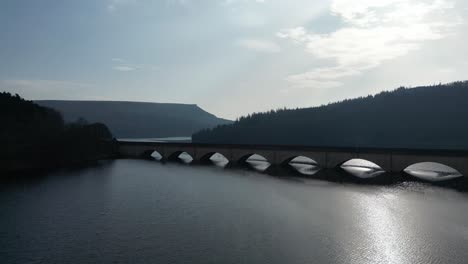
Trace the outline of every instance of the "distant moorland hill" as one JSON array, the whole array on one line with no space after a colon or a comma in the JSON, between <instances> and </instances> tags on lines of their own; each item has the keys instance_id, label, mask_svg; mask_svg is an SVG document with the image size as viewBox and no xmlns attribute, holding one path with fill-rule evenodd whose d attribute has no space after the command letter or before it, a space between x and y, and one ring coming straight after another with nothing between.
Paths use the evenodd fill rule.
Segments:
<instances>
[{"instance_id":1,"label":"distant moorland hill","mask_svg":"<svg viewBox=\"0 0 468 264\"><path fill-rule=\"evenodd\" d=\"M449 149L468 149L468 81L448 84L413 88L409 89L404 87L388 92L383 92L376 95L347 100L318 107L289 110L280 110L254 114L241 118L232 124L219 126L213 129L203 130L193 135L193 141L198 142L213 143L290 145L366 147L413 148Z\"/></svg>"},{"instance_id":2,"label":"distant moorland hill","mask_svg":"<svg viewBox=\"0 0 468 264\"><path fill-rule=\"evenodd\" d=\"M35 101L40 105L52 108L62 113L66 122L72 122L78 119L83 118L91 122L101 122L107 125L115 137L120 138L144 138L167 137L179 137L190 136L195 132L207 128L211 128L221 124L227 124L232 122L230 121L218 118L195 105L181 104L150 103L132 102L101 101Z\"/></svg>"}]
</instances>

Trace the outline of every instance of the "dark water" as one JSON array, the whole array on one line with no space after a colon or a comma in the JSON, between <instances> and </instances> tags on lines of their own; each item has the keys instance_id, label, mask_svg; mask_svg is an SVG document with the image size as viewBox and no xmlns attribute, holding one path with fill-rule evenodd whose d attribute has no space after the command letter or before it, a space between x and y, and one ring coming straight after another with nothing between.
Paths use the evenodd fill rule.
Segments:
<instances>
[{"instance_id":1,"label":"dark water","mask_svg":"<svg viewBox=\"0 0 468 264\"><path fill-rule=\"evenodd\" d=\"M348 184L339 184L300 178L276 178L245 170L225 170L215 166L205 167L132 160L118 160L96 167L77 171L59 172L33 181L27 180L2 185L0 190L0 263L237 263L442 263L468 263L468 194L420 183L404 183L393 186L363 186Z\"/></svg>"}]
</instances>

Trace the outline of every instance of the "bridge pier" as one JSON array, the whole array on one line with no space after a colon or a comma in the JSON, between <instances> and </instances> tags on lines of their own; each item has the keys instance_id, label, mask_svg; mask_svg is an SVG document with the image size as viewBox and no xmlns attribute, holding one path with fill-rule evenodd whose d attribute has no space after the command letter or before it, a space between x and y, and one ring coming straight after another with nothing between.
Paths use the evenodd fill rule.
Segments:
<instances>
[{"instance_id":1,"label":"bridge pier","mask_svg":"<svg viewBox=\"0 0 468 264\"><path fill-rule=\"evenodd\" d=\"M282 164L272 164L263 172L269 175L276 176L285 175L288 171L286 167L281 165Z\"/></svg>"}]
</instances>

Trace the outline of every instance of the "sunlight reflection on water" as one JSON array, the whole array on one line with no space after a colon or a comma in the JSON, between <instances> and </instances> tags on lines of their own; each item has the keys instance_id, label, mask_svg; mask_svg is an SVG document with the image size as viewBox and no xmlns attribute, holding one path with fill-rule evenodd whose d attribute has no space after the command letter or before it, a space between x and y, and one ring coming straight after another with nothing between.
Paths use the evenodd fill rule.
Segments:
<instances>
[{"instance_id":1,"label":"sunlight reflection on water","mask_svg":"<svg viewBox=\"0 0 468 264\"><path fill-rule=\"evenodd\" d=\"M344 264L405 263L423 264L434 263L463 264L468 258L466 243L468 236L468 194L421 183L408 182L389 186L377 186L335 183L295 177L269 177L252 171L220 169L213 166L184 166L174 163L164 163L141 160L122 159L106 162L101 166L54 173L47 177L3 185L0 194L0 206L2 213L0 220L0 249L1 263L121 263L129 262L136 263L267 263L271 264L336 263Z\"/></svg>"},{"instance_id":2,"label":"sunlight reflection on water","mask_svg":"<svg viewBox=\"0 0 468 264\"><path fill-rule=\"evenodd\" d=\"M357 212L361 217L366 227L363 231L365 233L364 238L370 241L372 246L361 252L362 256L359 257L366 259L374 258L377 263L406 263L402 257L402 253L406 253L400 249L406 247L404 238L405 234L400 223L402 222L391 210L387 205L390 201L379 201L383 199L388 200L392 194L387 194L385 198L380 198L365 196L360 197L360 202L357 206ZM380 252L379 256L377 260L373 252Z\"/></svg>"}]
</instances>

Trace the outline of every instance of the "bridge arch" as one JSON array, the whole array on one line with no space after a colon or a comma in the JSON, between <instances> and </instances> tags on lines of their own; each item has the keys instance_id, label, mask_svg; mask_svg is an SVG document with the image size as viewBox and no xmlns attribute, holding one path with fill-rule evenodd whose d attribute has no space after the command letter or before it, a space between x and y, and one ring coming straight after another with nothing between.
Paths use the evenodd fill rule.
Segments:
<instances>
[{"instance_id":1,"label":"bridge arch","mask_svg":"<svg viewBox=\"0 0 468 264\"><path fill-rule=\"evenodd\" d=\"M155 149L148 149L144 151L143 151L140 156L141 158L146 159L159 160L163 160L164 158L163 154L159 151Z\"/></svg>"},{"instance_id":2,"label":"bridge arch","mask_svg":"<svg viewBox=\"0 0 468 264\"><path fill-rule=\"evenodd\" d=\"M262 172L266 171L270 168L272 164L268 159L268 158L260 154L254 153L250 153L242 156L238 159L237 163L243 166L246 166L251 168L257 171L262 171Z\"/></svg>"},{"instance_id":3,"label":"bridge arch","mask_svg":"<svg viewBox=\"0 0 468 264\"><path fill-rule=\"evenodd\" d=\"M149 150L148 153L149 153L148 157L152 159L160 161L164 159L163 155L157 150Z\"/></svg>"},{"instance_id":4,"label":"bridge arch","mask_svg":"<svg viewBox=\"0 0 468 264\"><path fill-rule=\"evenodd\" d=\"M292 156L282 160L279 164L283 166L287 166L292 162L298 163L311 164L317 166L319 166L319 163L313 158L303 155L296 155Z\"/></svg>"},{"instance_id":5,"label":"bridge arch","mask_svg":"<svg viewBox=\"0 0 468 264\"><path fill-rule=\"evenodd\" d=\"M354 158L345 161L338 165L337 167L338 167L357 166L362 167L376 168L384 170L380 165L372 161L365 159L358 158Z\"/></svg>"},{"instance_id":6,"label":"bridge arch","mask_svg":"<svg viewBox=\"0 0 468 264\"><path fill-rule=\"evenodd\" d=\"M321 169L317 161L313 159L306 156L299 155L297 156L293 156L281 162L280 165L281 166L291 169L296 172L302 175L306 175L310 176L315 174L319 172Z\"/></svg>"},{"instance_id":7,"label":"bridge arch","mask_svg":"<svg viewBox=\"0 0 468 264\"><path fill-rule=\"evenodd\" d=\"M468 176L468 160L466 157L440 156L428 156L406 155L393 155L393 162L392 167L393 171L398 172L404 172L409 167L413 165L424 163L440 164L440 165L449 167L457 171L461 174L466 177Z\"/></svg>"},{"instance_id":8,"label":"bridge arch","mask_svg":"<svg viewBox=\"0 0 468 264\"><path fill-rule=\"evenodd\" d=\"M230 151L228 149L218 148L200 148L202 149L197 149L197 153L196 151L197 157L201 160L206 159L210 159L209 158L217 153L222 155L229 160L231 155Z\"/></svg>"},{"instance_id":9,"label":"bridge arch","mask_svg":"<svg viewBox=\"0 0 468 264\"><path fill-rule=\"evenodd\" d=\"M173 151L173 152L169 154L167 159L170 161L180 161L184 163L191 163L194 159L194 154L186 151L180 150L176 151Z\"/></svg>"},{"instance_id":10,"label":"bridge arch","mask_svg":"<svg viewBox=\"0 0 468 264\"><path fill-rule=\"evenodd\" d=\"M152 153L155 151L151 149L152 150L146 150L141 153L140 153L139 157L145 159L152 159Z\"/></svg>"},{"instance_id":11,"label":"bridge arch","mask_svg":"<svg viewBox=\"0 0 468 264\"><path fill-rule=\"evenodd\" d=\"M228 158L225 156L227 155L219 152L207 152L209 153L202 154L200 160L201 163L204 164L209 164L213 163L218 164L225 166L226 165L230 162ZM212 158L216 157L216 159L214 159Z\"/></svg>"},{"instance_id":12,"label":"bridge arch","mask_svg":"<svg viewBox=\"0 0 468 264\"><path fill-rule=\"evenodd\" d=\"M245 164L251 157L254 157L254 160L263 161L269 162L268 158L260 154L254 153L253 152L251 153L245 154L241 156L237 159L237 163L241 164Z\"/></svg>"},{"instance_id":13,"label":"bridge arch","mask_svg":"<svg viewBox=\"0 0 468 264\"><path fill-rule=\"evenodd\" d=\"M386 172L380 165L368 160L357 158L353 159L351 159L347 161L346 161L339 166L339 168L345 171L349 174L350 174L359 178L373 178L385 173Z\"/></svg>"},{"instance_id":14,"label":"bridge arch","mask_svg":"<svg viewBox=\"0 0 468 264\"><path fill-rule=\"evenodd\" d=\"M231 152L230 161L236 164L245 164L245 163L251 156L256 155L260 156L264 159L270 163L275 164L277 164L275 152L273 151L261 149L233 149Z\"/></svg>"},{"instance_id":15,"label":"bridge arch","mask_svg":"<svg viewBox=\"0 0 468 264\"><path fill-rule=\"evenodd\" d=\"M361 160L366 162L370 162L378 166L383 170L388 172L392 172L392 159L391 155L381 154L376 154L368 153L370 154L347 153L329 153L327 160L327 168L340 168L348 162L357 160Z\"/></svg>"},{"instance_id":16,"label":"bridge arch","mask_svg":"<svg viewBox=\"0 0 468 264\"><path fill-rule=\"evenodd\" d=\"M435 162L421 162L410 165L402 171L409 175L423 180L434 181L441 181L453 179L458 178L464 176L458 170L450 166L441 163Z\"/></svg>"}]
</instances>

